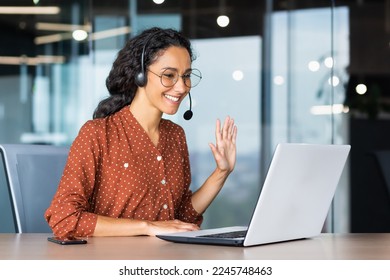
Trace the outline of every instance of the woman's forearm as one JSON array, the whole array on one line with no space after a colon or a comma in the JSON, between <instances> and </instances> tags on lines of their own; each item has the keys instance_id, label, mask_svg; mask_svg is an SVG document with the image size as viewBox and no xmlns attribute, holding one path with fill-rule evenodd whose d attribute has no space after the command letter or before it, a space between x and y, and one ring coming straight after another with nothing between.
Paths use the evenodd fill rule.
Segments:
<instances>
[{"instance_id":1,"label":"woman's forearm","mask_svg":"<svg viewBox=\"0 0 390 280\"><path fill-rule=\"evenodd\" d=\"M139 220L119 218L115 218L104 216L99 215L97 219L96 226L93 235L96 236L131 236L144 235L146 234L147 222L143 220Z\"/></svg>"},{"instance_id":2,"label":"woman's forearm","mask_svg":"<svg viewBox=\"0 0 390 280\"><path fill-rule=\"evenodd\" d=\"M103 216L98 216L96 225L93 236L134 236L143 235L154 236L158 234L177 232L190 231L200 229L197 225L190 223L186 223L178 220L158 221L138 220L134 219L120 218L115 218Z\"/></svg>"},{"instance_id":3,"label":"woman's forearm","mask_svg":"<svg viewBox=\"0 0 390 280\"><path fill-rule=\"evenodd\" d=\"M201 214L204 213L209 206L218 194L222 188L226 180L230 173L230 172L226 171L222 171L217 168L207 179L201 187L197 191L193 193L192 197L192 201L193 207L197 212Z\"/></svg>"}]
</instances>

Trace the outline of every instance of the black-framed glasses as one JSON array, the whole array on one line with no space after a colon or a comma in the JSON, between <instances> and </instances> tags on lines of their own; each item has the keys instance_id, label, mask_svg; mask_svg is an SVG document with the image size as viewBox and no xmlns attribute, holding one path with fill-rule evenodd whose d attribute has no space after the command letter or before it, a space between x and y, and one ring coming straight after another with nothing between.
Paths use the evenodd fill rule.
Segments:
<instances>
[{"instance_id":1,"label":"black-framed glasses","mask_svg":"<svg viewBox=\"0 0 390 280\"><path fill-rule=\"evenodd\" d=\"M202 76L201 72L197 69L192 69L188 72L181 76L179 74L177 70L173 68L167 68L163 70L163 71L160 76L149 69L147 70L160 78L160 80L161 84L165 87L171 87L175 85L180 77L182 78L184 83L188 88L192 88L199 84L202 78Z\"/></svg>"}]
</instances>

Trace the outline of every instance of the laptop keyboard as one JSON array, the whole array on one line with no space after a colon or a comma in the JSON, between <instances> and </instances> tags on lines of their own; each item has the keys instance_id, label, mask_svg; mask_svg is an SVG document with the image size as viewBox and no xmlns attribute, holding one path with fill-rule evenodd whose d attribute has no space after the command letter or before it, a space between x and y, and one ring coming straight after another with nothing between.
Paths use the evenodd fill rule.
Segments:
<instances>
[{"instance_id":1,"label":"laptop keyboard","mask_svg":"<svg viewBox=\"0 0 390 280\"><path fill-rule=\"evenodd\" d=\"M242 238L246 236L247 231L245 230L241 231L237 231L222 233L213 234L203 235L198 236L200 237L204 237L221 238Z\"/></svg>"}]
</instances>

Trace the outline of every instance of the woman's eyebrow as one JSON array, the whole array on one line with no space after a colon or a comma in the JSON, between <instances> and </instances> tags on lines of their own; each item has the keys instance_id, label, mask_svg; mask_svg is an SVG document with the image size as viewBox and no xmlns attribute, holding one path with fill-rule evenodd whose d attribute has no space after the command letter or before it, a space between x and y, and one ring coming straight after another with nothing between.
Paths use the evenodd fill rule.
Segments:
<instances>
[{"instance_id":1,"label":"woman's eyebrow","mask_svg":"<svg viewBox=\"0 0 390 280\"><path fill-rule=\"evenodd\" d=\"M167 69L171 70L174 70L179 72L180 71L176 68L174 67L170 67L169 66L161 68L161 70L169 70ZM187 73L192 71L193 69L194 68L189 68L185 70L184 73Z\"/></svg>"}]
</instances>

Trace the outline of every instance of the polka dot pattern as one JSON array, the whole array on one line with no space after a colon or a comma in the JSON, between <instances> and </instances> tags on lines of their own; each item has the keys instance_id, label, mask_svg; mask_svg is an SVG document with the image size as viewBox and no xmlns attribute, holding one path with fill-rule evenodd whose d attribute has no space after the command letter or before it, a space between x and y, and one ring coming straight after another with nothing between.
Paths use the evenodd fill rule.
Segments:
<instances>
[{"instance_id":1,"label":"polka dot pattern","mask_svg":"<svg viewBox=\"0 0 390 280\"><path fill-rule=\"evenodd\" d=\"M57 190L51 204L45 213L45 217L56 236L92 236L96 225L97 215L102 215L111 217L147 220L162 220L179 219L183 221L200 224L204 218L194 210L191 201L192 193L189 188L191 181L191 177L188 150L184 130L176 124L168 120L162 119L160 123L160 136L158 146L154 146L151 140L127 107L106 118L92 120L85 123L71 146L66 166Z\"/></svg>"}]
</instances>

